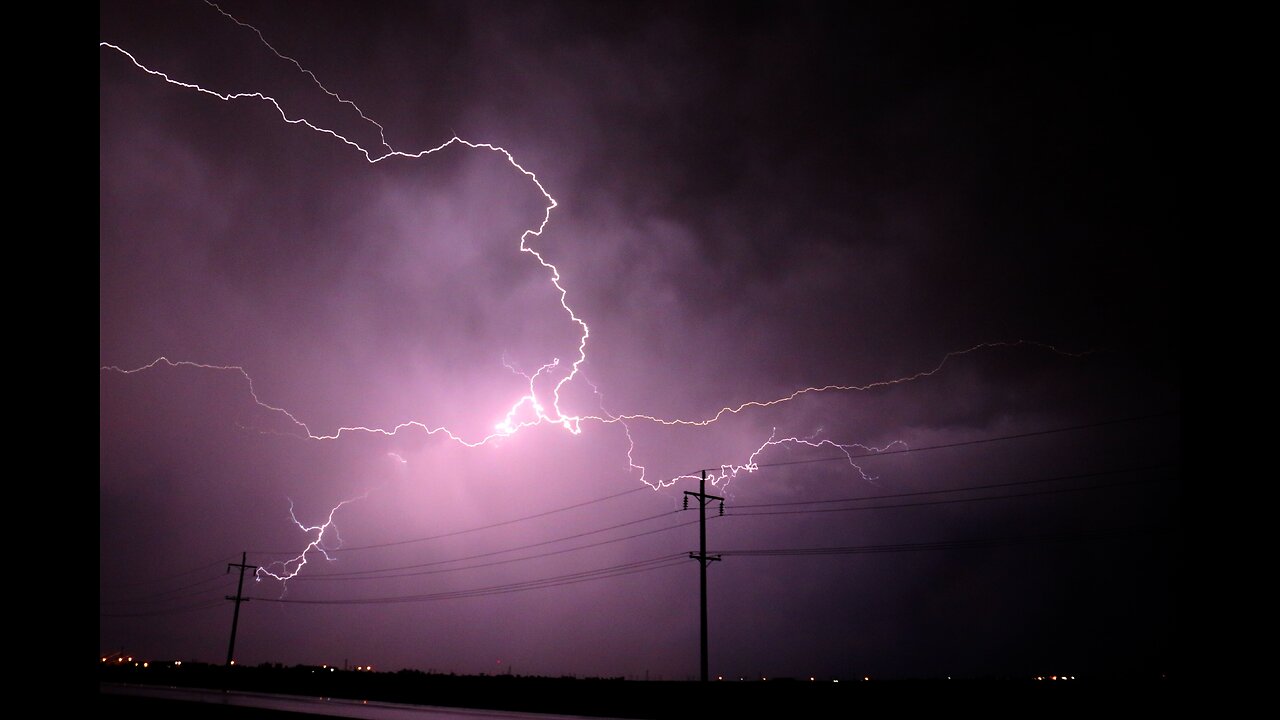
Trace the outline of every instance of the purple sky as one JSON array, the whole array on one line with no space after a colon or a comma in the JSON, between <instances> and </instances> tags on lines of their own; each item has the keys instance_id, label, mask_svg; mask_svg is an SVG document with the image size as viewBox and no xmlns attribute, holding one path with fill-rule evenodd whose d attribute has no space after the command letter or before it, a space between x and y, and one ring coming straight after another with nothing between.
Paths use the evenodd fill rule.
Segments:
<instances>
[{"instance_id":1,"label":"purple sky","mask_svg":"<svg viewBox=\"0 0 1280 720\"><path fill-rule=\"evenodd\" d=\"M262 99L223 100L150 76L113 47L100 48L100 365L136 369L158 359L244 368L240 371L161 365L134 374L100 371L100 642L103 652L220 662L225 655L235 577L223 572L242 550L260 567L298 555L313 538L290 520L318 526L343 499L326 540L332 562L313 551L295 580L249 582L236 646L238 662L343 663L426 670L685 678L698 674L698 594L697 533L694 511L678 512L688 480L649 490L627 453L651 483L743 462L770 437L914 449L891 457L772 466L839 455L838 449L782 443L758 454L759 469L717 485L728 515L708 522L709 551L864 548L827 555L728 555L709 569L712 676L883 677L1169 670L1176 663L1179 623L1180 255L1170 139L1167 48L1136 18L1051 17L941 8L841 9L822 4L424 3L226 3L222 7L303 66L344 103L205 2L103 2L100 37L173 79L224 94L263 92L285 111L349 140L287 122ZM491 434L541 365L560 359L533 387L550 415L553 385L569 373L581 337L543 265L520 249L521 234L542 224L547 198L503 153L456 144L417 159L383 156L378 125L393 149L415 154L457 138L503 147L559 203L530 247L558 269L568 305L590 328L585 360L561 389L560 411L584 419L579 435L548 421L474 448L412 425L392 435L336 431L417 422L475 442ZM934 375L868 390L812 393L699 426L664 425L630 415L700 421L747 402L775 400L809 386L861 386L935 370ZM646 571L526 591L439 596L609 568ZM521 522L423 541L615 495L621 496ZM782 504L867 496L895 496L859 503ZM412 596L413 603L315 603Z\"/></svg>"}]
</instances>

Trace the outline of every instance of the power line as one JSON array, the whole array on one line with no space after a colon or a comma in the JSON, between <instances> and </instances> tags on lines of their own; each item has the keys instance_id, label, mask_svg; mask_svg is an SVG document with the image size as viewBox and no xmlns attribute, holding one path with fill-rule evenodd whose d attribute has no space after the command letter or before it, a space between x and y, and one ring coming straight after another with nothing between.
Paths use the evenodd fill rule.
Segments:
<instances>
[{"instance_id":1,"label":"power line","mask_svg":"<svg viewBox=\"0 0 1280 720\"><path fill-rule=\"evenodd\" d=\"M1025 438L1179 415L1179 410L1099 421L1091 423L1066 426L1035 431L889 451L768 463L756 463L754 467L761 468L826 462L919 452ZM359 546L346 547L335 549L344 552L351 552L423 542L492 529L547 516L652 489L647 486L641 486L626 491L495 523L433 535ZM251 552L257 555L296 555L296 551L276 551L256 550Z\"/></svg>"},{"instance_id":2,"label":"power line","mask_svg":"<svg viewBox=\"0 0 1280 720\"><path fill-rule=\"evenodd\" d=\"M370 570L300 576L292 581L362 581L390 579L472 570L553 556L593 548L681 528L699 522L691 521L602 541L538 554L459 567L405 572L393 571L429 567L481 557L476 555L415 565ZM939 490L889 494L884 495L771 504L736 505L748 508L834 503L878 499L885 499L1026 485L1172 467L1166 464L1058 476L1026 481L986 484ZM816 509L773 512L729 513L732 516L791 514L896 508L1021 497L1068 491L1100 489L1150 482L1144 480L1069 488L1051 489L1043 492L1011 494L855 508ZM482 554L486 556L525 549L530 545ZM655 516L626 523L633 524L662 516ZM547 544L563 540L559 539L536 544ZM613 526L592 533L619 527Z\"/></svg>"},{"instance_id":3,"label":"power line","mask_svg":"<svg viewBox=\"0 0 1280 720\"><path fill-rule=\"evenodd\" d=\"M738 513L727 513L728 517L740 517L774 515L821 513L878 510L951 504L1038 496L1078 491L1106 489L1157 482L1158 478L1143 479L1093 485L1062 488L1052 488L1035 491L968 498L960 498L860 507L824 508Z\"/></svg>"},{"instance_id":4,"label":"power line","mask_svg":"<svg viewBox=\"0 0 1280 720\"><path fill-rule=\"evenodd\" d=\"M171 575L159 577L150 577L142 580L113 582L113 586L126 587L156 583L160 583L193 574L207 568L220 566L229 560L234 559L234 555L226 555L221 559L178 573Z\"/></svg>"},{"instance_id":5,"label":"power line","mask_svg":"<svg viewBox=\"0 0 1280 720\"><path fill-rule=\"evenodd\" d=\"M218 607L222 606L223 599L219 599L211 602L206 602L177 608L135 613L100 613L100 617L112 618L135 617L147 617L174 614Z\"/></svg>"},{"instance_id":6,"label":"power line","mask_svg":"<svg viewBox=\"0 0 1280 720\"><path fill-rule=\"evenodd\" d=\"M561 586L671 567L682 566L687 558L684 553L674 553L644 560L625 563L589 570L508 584L426 594L367 598L312 600L257 597L253 599L269 602L332 605L378 604L391 604L477 597Z\"/></svg>"},{"instance_id":7,"label":"power line","mask_svg":"<svg viewBox=\"0 0 1280 720\"><path fill-rule=\"evenodd\" d=\"M1125 528L1117 528L1100 531L1050 534L936 542L800 548L769 548L715 551L720 555L750 557L783 556L836 555L913 552L939 550L968 549L1042 543L1097 541L1138 534L1160 534L1168 532L1168 528L1157 526L1137 526Z\"/></svg>"},{"instance_id":8,"label":"power line","mask_svg":"<svg viewBox=\"0 0 1280 720\"><path fill-rule=\"evenodd\" d=\"M385 568L380 571L358 571L297 577L294 581L356 581L391 579L471 570L558 555L596 547L681 528L699 522L695 520L657 529L565 549L516 558L459 567L380 575L372 573L393 570L398 568ZM1152 480L1141 480L1079 487L1050 489L1045 491L910 503L854 508L817 509L771 512L731 513L730 516L789 514L894 508L1022 497L1069 491L1101 489L1144 483ZM1137 467L1009 483L1001 483L918 493L907 493L861 498L809 501L815 503L842 502L854 500L887 498L946 492L954 492L1040 483L1053 481L1170 467L1166 465ZM450 561L437 561L426 565L444 564L470 558L460 558ZM749 507L766 507L769 505L757 505Z\"/></svg>"},{"instance_id":9,"label":"power line","mask_svg":"<svg viewBox=\"0 0 1280 720\"><path fill-rule=\"evenodd\" d=\"M1159 534L1168 532L1167 528L1155 526L1138 526L1097 531L934 542L804 548L764 548L715 551L716 555L745 557L840 555L911 552L985 548L1029 544L1100 541L1138 534ZM425 594L362 598L312 600L258 597L253 599L268 602L321 605L395 604L479 597L555 587L684 565L687 556L683 552L577 572L500 585Z\"/></svg>"},{"instance_id":10,"label":"power line","mask_svg":"<svg viewBox=\"0 0 1280 720\"><path fill-rule=\"evenodd\" d=\"M1107 420L1090 423L1015 434L874 453L755 464L757 468L772 467L826 462L918 452L1017 439L1180 415L1180 409L1165 412ZM422 542L491 529L539 518L651 489L645 485L633 489L586 501L496 523L428 536L339 549L344 552L350 552ZM143 584L181 577L211 567L226 563L225 559L201 566L171 576L132 583L117 583L121 586ZM423 567L438 563L430 563L422 565L404 566L367 571L371 573ZM257 555L296 555L296 551L260 551L250 551ZM454 559L453 561L476 559L482 555ZM525 549L533 546L522 546L497 553ZM746 513L734 512L739 516L765 513ZM737 508L754 507L756 505L741 505ZM571 539L575 536L561 539Z\"/></svg>"},{"instance_id":11,"label":"power line","mask_svg":"<svg viewBox=\"0 0 1280 720\"><path fill-rule=\"evenodd\" d=\"M926 446L860 454L851 454L829 457L767 463L753 463L754 468L777 467L795 465L858 459L896 455L981 444L1040 436L1157 418L1179 415L1181 410L1172 410L1167 412L1100 421L1091 423L1047 429L1043 430ZM715 470L719 468L707 468L707 470ZM701 468L693 473L700 472Z\"/></svg>"},{"instance_id":12,"label":"power line","mask_svg":"<svg viewBox=\"0 0 1280 720\"><path fill-rule=\"evenodd\" d=\"M678 511L667 511L663 513L594 530L587 531L539 542L526 544L499 550L476 554L445 560L441 560L415 564L359 571L351 571L346 575L365 575L402 570L408 570L435 566L468 560L479 559L547 545L597 534L669 516Z\"/></svg>"},{"instance_id":13,"label":"power line","mask_svg":"<svg viewBox=\"0 0 1280 720\"><path fill-rule=\"evenodd\" d=\"M677 566L682 555L674 554L600 568L507 584L425 594L331 600L299 600L279 598L256 598L264 601L309 604L382 604L420 602L485 596L558 586ZM721 551L719 555L776 556L856 554L980 548L1032 543L1086 541L1105 539L1136 532L1163 532L1163 529L1123 528L1109 531L939 542L809 548L773 548ZM567 553L675 529L692 523L684 523L561 550L464 567L404 573L382 574L399 570L411 570L507 553L591 535L664 517L669 512L540 542L442 561L312 577L303 579L343 579L376 580L480 568ZM1020 481L987 484L938 490L790 503L759 504L746 507L768 507L862 501L1022 486L1075 479L1170 468L1174 464L1157 464ZM852 508L827 508L734 514L757 515L879 509L1021 497L1071 491L1102 489L1150 482L1158 478L1063 488L1049 488L1030 492Z\"/></svg>"},{"instance_id":14,"label":"power line","mask_svg":"<svg viewBox=\"0 0 1280 720\"><path fill-rule=\"evenodd\" d=\"M643 486L611 495L590 500L533 514L486 525L429 536L367 545L339 548L344 552L350 552L409 544L456 536L500 527L543 517L636 493L650 488ZM255 554L266 555L296 555L296 551L250 551Z\"/></svg>"},{"instance_id":15,"label":"power line","mask_svg":"<svg viewBox=\"0 0 1280 720\"><path fill-rule=\"evenodd\" d=\"M667 511L660 514L650 516L593 530L560 537L545 541L512 547L501 550L450 559L410 565L395 566L347 573L335 573L323 577L337 579L337 576L362 575L401 570L408 570L476 559L542 546L579 538L649 521L670 515L677 511ZM646 485L623 492L493 524L426 537L352 548L341 548L338 552L400 545L434 539L449 537L511 524L525 520L534 519L576 508L617 498L650 489ZM625 537L547 554L550 555L612 543L622 540L674 529L684 525L674 525L668 528L640 533ZM252 551L256 554L282 554L284 551ZM286 554L296 555L296 551L290 551ZM309 576L295 579L311 579ZM408 573L409 575L430 573ZM174 591L195 585L174 589ZM190 574L193 570L183 574Z\"/></svg>"},{"instance_id":16,"label":"power line","mask_svg":"<svg viewBox=\"0 0 1280 720\"><path fill-rule=\"evenodd\" d=\"M170 597L163 597L185 590L220 581L224 582L230 578L223 574L173 589L131 598L113 600L109 599L100 599L100 603L110 604L131 603L161 602L193 596L207 592L207 590Z\"/></svg>"},{"instance_id":17,"label":"power line","mask_svg":"<svg viewBox=\"0 0 1280 720\"><path fill-rule=\"evenodd\" d=\"M384 575L374 575L352 576L356 573L315 574L293 578L290 582L334 580L376 580L463 571L547 557L601 546L639 537L665 532L695 524L699 520L693 520L687 522L581 546L516 558L459 567Z\"/></svg>"},{"instance_id":18,"label":"power line","mask_svg":"<svg viewBox=\"0 0 1280 720\"><path fill-rule=\"evenodd\" d=\"M1103 489L1155 481L1143 480L1054 489L1027 493L1012 493L977 497L862 507L755 512L737 512L738 508L784 507L809 504L823 504L899 498L925 495L1022 486L1067 480L1168 468L1173 464L1152 465L1058 476L1025 481L986 484L938 490L784 503L737 505L727 516L732 517L887 509L1026 497L1072 491ZM469 570L552 556L601 546L672 530L698 522L693 521L556 551L460 567L428 570L423 569L530 549L600 533L665 517L671 512L664 513L584 532L484 553L414 564L344 572L300 576L293 581L366 580L391 579Z\"/></svg>"},{"instance_id":19,"label":"power line","mask_svg":"<svg viewBox=\"0 0 1280 720\"><path fill-rule=\"evenodd\" d=\"M789 507L799 505L824 505L835 502L858 502L870 500L891 500L902 497L916 497L924 495L939 495L950 492L968 492L977 489L986 489L1031 486L1035 484L1052 483L1083 478L1093 478L1124 473L1138 473L1145 470L1160 470L1177 466L1170 461L1163 464L1134 466L1134 468L1118 468L1110 470L1098 470L1091 473L1081 473L1029 480L1017 480L1007 483L991 483L954 488L932 489L925 489L921 491L888 493L888 495L868 495L856 497L837 497L826 500L799 500L787 502L758 502L732 506L736 511L747 507ZM741 515L758 515L758 512L741 512ZM987 500L987 497L978 497L971 500ZM883 507L903 507L899 505L889 505ZM1015 496L988 496L994 498Z\"/></svg>"}]
</instances>

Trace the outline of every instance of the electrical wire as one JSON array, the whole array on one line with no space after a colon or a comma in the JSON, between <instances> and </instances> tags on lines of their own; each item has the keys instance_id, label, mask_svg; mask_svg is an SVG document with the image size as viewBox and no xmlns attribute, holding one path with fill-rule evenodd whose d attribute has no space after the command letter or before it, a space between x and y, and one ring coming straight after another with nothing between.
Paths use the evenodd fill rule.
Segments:
<instances>
[{"instance_id":1,"label":"electrical wire","mask_svg":"<svg viewBox=\"0 0 1280 720\"><path fill-rule=\"evenodd\" d=\"M625 563L584 571L501 585L425 594L367 598L306 600L300 599L255 597L251 599L272 602L323 605L393 604L477 597L555 587L643 572L682 565L687 558L682 552L638 561Z\"/></svg>"}]
</instances>

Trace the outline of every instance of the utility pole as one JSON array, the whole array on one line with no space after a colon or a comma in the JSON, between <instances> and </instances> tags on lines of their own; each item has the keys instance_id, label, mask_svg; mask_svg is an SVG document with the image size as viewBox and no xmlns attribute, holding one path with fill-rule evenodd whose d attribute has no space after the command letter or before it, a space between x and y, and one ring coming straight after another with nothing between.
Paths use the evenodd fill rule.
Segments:
<instances>
[{"instance_id":1,"label":"utility pole","mask_svg":"<svg viewBox=\"0 0 1280 720\"><path fill-rule=\"evenodd\" d=\"M722 515L724 498L705 494L706 474L705 468L702 472L698 494L685 490L685 505L687 509L689 495L699 500L700 522L700 551L696 554L689 552L689 557L700 561L701 600L701 682L707 682L709 678L708 647L707 579L707 569L709 562L722 560L720 556L709 557L706 553L706 505L709 500L721 500L720 511Z\"/></svg>"},{"instance_id":2,"label":"utility pole","mask_svg":"<svg viewBox=\"0 0 1280 720\"><path fill-rule=\"evenodd\" d=\"M243 581L245 569L257 569L257 566L250 566L246 565L247 552L242 552L242 560L240 564L227 564L227 573L229 573L232 567L239 567L240 573L236 596L226 596L226 599L235 601L235 606L226 663L228 667L232 665L239 611L241 602L246 602L251 599L242 597Z\"/></svg>"}]
</instances>

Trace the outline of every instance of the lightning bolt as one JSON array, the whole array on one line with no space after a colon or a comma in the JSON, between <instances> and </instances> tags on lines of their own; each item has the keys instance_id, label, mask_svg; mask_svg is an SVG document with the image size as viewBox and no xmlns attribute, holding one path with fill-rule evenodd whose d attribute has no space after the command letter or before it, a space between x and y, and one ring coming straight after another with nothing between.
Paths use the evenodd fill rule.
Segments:
<instances>
[{"instance_id":1,"label":"lightning bolt","mask_svg":"<svg viewBox=\"0 0 1280 720\"><path fill-rule=\"evenodd\" d=\"M558 203L533 172L520 164L511 152L495 144L467 140L455 135L439 145L415 152L398 151L387 142L385 130L355 103L324 86L314 74L295 59L278 51L257 28L238 19L210 0L204 2L237 25L255 33L261 43L283 61L289 62L334 100L354 109L364 121L377 128L381 146L372 150L334 130L288 112L277 99L261 92L221 92L178 79L144 64L128 50L103 40L99 47L119 54L140 70L167 83L226 102L250 101L270 104L283 122L329 136L359 152L372 165L392 157L422 159L455 145L498 154L537 187L545 201L541 222L523 231L517 248L538 262L558 294L558 303L578 333L576 348L568 362L557 357L541 365L531 376L518 370L504 359L504 366L528 380L528 391L516 399L488 434L467 439L446 427L410 420L389 427L343 426L329 432L316 432L287 409L267 403L260 397L248 370L238 365L217 365L160 357L144 365L128 369L115 365L100 367L100 371L132 375L162 366L234 373L244 378L249 395L258 406L289 421L302 438L320 441L338 440L346 434L364 433L394 436L404 430L420 430L431 436L439 434L460 445L472 448L488 444L528 428L547 424L579 436L584 423L621 426L628 442L627 457L629 469L639 473L640 480L656 490L696 476L681 475L656 481L647 480L645 467L634 460L635 444L629 423L643 422L664 426L708 426L728 416L784 404L808 395L867 391L916 381L935 375L956 358L984 350L1029 346L1077 358L1087 353L1068 353L1048 344L1024 340L979 343L968 348L947 353L932 367L909 375L857 385L832 384L802 388L776 398L744 402L695 419L661 417L642 413L613 414L604 409L602 394L588 381L600 400L600 415L569 415L561 406L562 390L580 376L582 364L586 361L590 326L571 308L559 269L529 244L542 235ZM711 482L723 485L740 474L758 471L758 455L781 444L840 449L863 479L873 481L853 459L851 447L877 453L900 443L896 441L882 448L797 437L777 437L777 429L740 464L721 464ZM290 500L290 517L300 529L317 535L298 556L257 570L256 578L270 577L283 581L298 575L313 550L332 560L324 546L327 531L337 535L333 520L336 511L356 498L342 501L330 511L325 524L308 527L297 519ZM552 383L549 398L538 391L539 384ZM387 453L403 463L403 457Z\"/></svg>"},{"instance_id":2,"label":"lightning bolt","mask_svg":"<svg viewBox=\"0 0 1280 720\"><path fill-rule=\"evenodd\" d=\"M295 513L293 500L291 498L289 512L291 520L304 532L315 532L316 536L299 555L288 560L272 562L269 566L256 568L255 580L260 582L265 576L284 582L296 576L308 562L308 554L315 550L328 561L335 559L330 556L325 546L325 535L331 530L337 541L337 546L341 546L341 537L334 522L334 516L339 509L348 504L367 497L367 493L358 497L342 501L328 512L327 519L322 525L308 526L299 521ZM272 569L279 567L278 573Z\"/></svg>"},{"instance_id":3,"label":"lightning bolt","mask_svg":"<svg viewBox=\"0 0 1280 720\"><path fill-rule=\"evenodd\" d=\"M907 444L899 439L880 447L870 446L859 443L840 444L827 439L815 440L813 436L805 438L794 437L776 438L778 429L774 428L769 438L750 454L746 462L738 465L722 464L714 475L708 476L713 485L727 486L730 480L742 473L751 473L760 469L756 458L769 448L785 445L800 445L814 448L831 447L843 453L851 467L855 469L863 480L873 483L878 477L869 475L855 461L850 449L857 448L869 453L881 453L895 447L907 448ZM661 482L657 487L669 486L681 480L700 480L701 474L685 474Z\"/></svg>"},{"instance_id":4,"label":"lightning bolt","mask_svg":"<svg viewBox=\"0 0 1280 720\"><path fill-rule=\"evenodd\" d=\"M324 92L355 109L361 117L378 128L385 151L378 155L335 130L318 125L303 117L291 117L277 99L260 92L223 93L173 78L163 72L146 66L127 50L110 42L100 41L100 48L108 48L122 54L137 68L170 84L211 96L223 101L254 100L265 102L272 106L284 122L303 126L336 139L356 149L371 165L393 157L420 159L456 144L479 150L488 150L502 155L511 166L530 179L546 201L542 219L536 228L527 228L520 237L519 250L532 256L549 274L550 281L558 293L558 303L579 331L576 351L567 371L553 385L550 409L540 400L533 384L543 375L558 368L562 361L558 358L544 365L530 378L529 392L516 400L492 433L477 440L466 440L444 427L432 427L416 421L402 423L390 429L359 426L340 428L331 435L317 435L303 422L284 409L262 402L252 387L252 380L244 368L237 366L218 366L186 361L174 361L161 357L144 366L128 370L113 366L102 367L103 371L134 373L165 363L171 366L184 366L237 372L245 377L256 402L265 409L283 414L310 438L322 440L337 439L344 432L364 432L394 435L405 428L419 428L431 435L443 433L456 442L473 447L510 435L523 428L548 423L558 424L575 435L581 432L579 417L564 414L560 407L561 389L576 377L586 359L586 348L590 332L589 326L569 305L559 269L528 243L533 238L540 237L550 220L551 212L558 204L533 172L522 166L508 150L490 143L474 142L455 136L437 146L416 152L406 152L393 149L386 143L383 127L367 117L355 103L329 90L295 60L277 51L256 28L233 17L215 4L206 0L207 4L242 26L255 32L263 44L277 56L292 63L311 78ZM525 409L532 411L532 417L517 419Z\"/></svg>"},{"instance_id":5,"label":"lightning bolt","mask_svg":"<svg viewBox=\"0 0 1280 720\"><path fill-rule=\"evenodd\" d=\"M1024 340L986 342L977 344L965 349L947 352L933 368L897 378L881 380L861 385L845 385L833 384L803 388L786 395L770 400L745 402L739 405L723 407L711 416L697 420L662 418L644 414L631 414L602 418L590 416L580 419L607 422L627 420L643 420L667 426L706 426L718 421L727 415L735 415L751 408L766 408L786 403L808 394L835 392L863 392L907 383L937 375L952 359L984 350L1027 346L1036 347L1069 357L1084 357L1089 351L1075 353L1064 351L1046 343Z\"/></svg>"},{"instance_id":6,"label":"lightning bolt","mask_svg":"<svg viewBox=\"0 0 1280 720\"><path fill-rule=\"evenodd\" d=\"M295 59L280 52L268 42L262 32L255 27L241 21L210 0L204 0L205 4L213 8L236 24L253 32L258 38L260 42L279 58L292 64L302 73L308 76L320 90L342 103L350 106L359 114L362 119L378 128L381 145L388 153L394 153L394 149L387 143L383 126L365 115L363 111L352 101L343 98L323 85L315 74L305 68Z\"/></svg>"}]
</instances>

